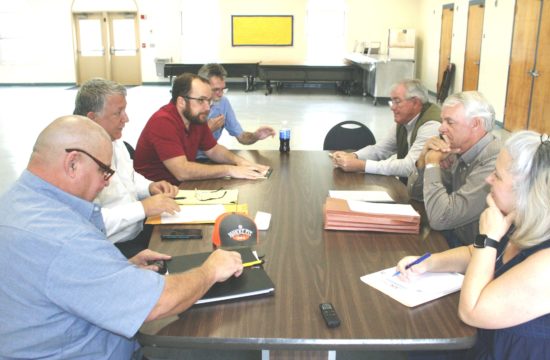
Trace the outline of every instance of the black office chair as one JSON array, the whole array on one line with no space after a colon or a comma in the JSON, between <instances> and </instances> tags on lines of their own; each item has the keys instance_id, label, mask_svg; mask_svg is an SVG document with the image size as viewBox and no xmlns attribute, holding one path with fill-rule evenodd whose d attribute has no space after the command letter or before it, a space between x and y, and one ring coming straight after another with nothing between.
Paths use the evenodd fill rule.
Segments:
<instances>
[{"instance_id":1,"label":"black office chair","mask_svg":"<svg viewBox=\"0 0 550 360\"><path fill-rule=\"evenodd\" d=\"M372 145L376 143L374 136L367 126L357 121L350 120L348 121L344 121L336 125L328 131L324 141L323 150L358 150L368 145Z\"/></svg>"},{"instance_id":2,"label":"black office chair","mask_svg":"<svg viewBox=\"0 0 550 360\"><path fill-rule=\"evenodd\" d=\"M135 151L133 147L128 142L124 141L123 141L130 155L130 157L133 161L134 157L134 155Z\"/></svg>"},{"instance_id":3,"label":"black office chair","mask_svg":"<svg viewBox=\"0 0 550 360\"><path fill-rule=\"evenodd\" d=\"M442 82L440 86L440 88L437 94L437 102L441 105L446 98L447 98L454 76L456 67L454 63L450 63L445 70L443 75Z\"/></svg>"}]
</instances>

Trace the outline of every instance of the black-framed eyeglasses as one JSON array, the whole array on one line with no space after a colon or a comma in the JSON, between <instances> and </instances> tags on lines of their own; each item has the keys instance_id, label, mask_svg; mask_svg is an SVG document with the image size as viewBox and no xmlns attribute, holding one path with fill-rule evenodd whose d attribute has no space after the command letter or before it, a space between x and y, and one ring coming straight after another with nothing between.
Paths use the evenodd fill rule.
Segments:
<instances>
[{"instance_id":1,"label":"black-framed eyeglasses","mask_svg":"<svg viewBox=\"0 0 550 360\"><path fill-rule=\"evenodd\" d=\"M82 153L86 155L94 161L100 168L103 172L104 180L106 181L110 179L115 172L111 167L105 164L87 152L81 149L73 148L69 148L64 150L68 153L69 153L74 151Z\"/></svg>"},{"instance_id":2,"label":"black-framed eyeglasses","mask_svg":"<svg viewBox=\"0 0 550 360\"><path fill-rule=\"evenodd\" d=\"M195 189L195 198L199 201L207 201L220 199L224 197L226 195L227 191L222 189L224 188L222 187L216 190L201 190Z\"/></svg>"},{"instance_id":3,"label":"black-framed eyeglasses","mask_svg":"<svg viewBox=\"0 0 550 360\"><path fill-rule=\"evenodd\" d=\"M198 102L201 105L205 104L212 105L213 101L213 99L209 98L198 98L187 96L183 96L184 99L189 100L194 100Z\"/></svg>"}]
</instances>

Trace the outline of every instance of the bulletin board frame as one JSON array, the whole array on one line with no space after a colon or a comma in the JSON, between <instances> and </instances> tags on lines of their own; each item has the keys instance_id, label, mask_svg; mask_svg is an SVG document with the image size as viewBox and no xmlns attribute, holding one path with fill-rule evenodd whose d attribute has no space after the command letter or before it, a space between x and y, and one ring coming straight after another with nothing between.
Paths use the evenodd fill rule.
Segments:
<instances>
[{"instance_id":1,"label":"bulletin board frame","mask_svg":"<svg viewBox=\"0 0 550 360\"><path fill-rule=\"evenodd\" d=\"M294 19L293 15L232 15L231 23L232 29L232 47L245 46L293 46L293 27Z\"/></svg>"}]
</instances>

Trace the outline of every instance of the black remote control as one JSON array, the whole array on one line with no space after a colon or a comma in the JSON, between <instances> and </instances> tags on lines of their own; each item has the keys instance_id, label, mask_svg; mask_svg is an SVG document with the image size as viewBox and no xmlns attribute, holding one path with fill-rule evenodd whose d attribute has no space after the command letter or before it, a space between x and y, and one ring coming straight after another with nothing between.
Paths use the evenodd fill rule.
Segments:
<instances>
[{"instance_id":1,"label":"black remote control","mask_svg":"<svg viewBox=\"0 0 550 360\"><path fill-rule=\"evenodd\" d=\"M330 303L322 303L318 306L320 307L321 313L327 325L327 327L332 328L338 327L340 324L340 320L332 304Z\"/></svg>"}]
</instances>

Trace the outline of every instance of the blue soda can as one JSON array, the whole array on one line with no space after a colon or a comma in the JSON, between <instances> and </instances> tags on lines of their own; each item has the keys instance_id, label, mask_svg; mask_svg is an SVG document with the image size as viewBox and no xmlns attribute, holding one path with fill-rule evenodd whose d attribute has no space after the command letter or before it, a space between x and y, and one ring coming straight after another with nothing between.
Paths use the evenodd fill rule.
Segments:
<instances>
[{"instance_id":1,"label":"blue soda can","mask_svg":"<svg viewBox=\"0 0 550 360\"><path fill-rule=\"evenodd\" d=\"M290 138L290 129L288 128L282 128L284 129L280 129L279 133L280 143L280 149L279 147L280 152L284 152L285 153L290 151L290 144L289 146Z\"/></svg>"}]
</instances>

